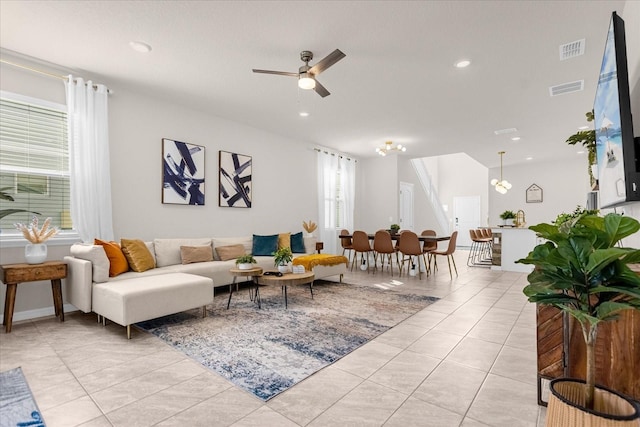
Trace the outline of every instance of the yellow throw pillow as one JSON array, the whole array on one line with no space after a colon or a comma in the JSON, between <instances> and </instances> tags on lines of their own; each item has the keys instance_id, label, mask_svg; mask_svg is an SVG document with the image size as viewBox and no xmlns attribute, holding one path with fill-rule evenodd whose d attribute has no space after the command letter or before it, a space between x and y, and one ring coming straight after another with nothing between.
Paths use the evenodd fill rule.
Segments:
<instances>
[{"instance_id":1,"label":"yellow throw pillow","mask_svg":"<svg viewBox=\"0 0 640 427\"><path fill-rule=\"evenodd\" d=\"M291 248L291 234L290 232L288 233L283 233L279 234L278 239L278 249L286 248L287 247Z\"/></svg>"},{"instance_id":2,"label":"yellow throw pillow","mask_svg":"<svg viewBox=\"0 0 640 427\"><path fill-rule=\"evenodd\" d=\"M129 270L129 265L127 259L119 245L115 242L111 242L103 241L99 239L94 239L94 244L99 245L103 247L108 258L110 263L109 270L109 276L114 277Z\"/></svg>"},{"instance_id":3,"label":"yellow throw pillow","mask_svg":"<svg viewBox=\"0 0 640 427\"><path fill-rule=\"evenodd\" d=\"M237 245L232 245L216 247L216 252L221 261L225 261L235 259L246 254L246 248L241 244L235 244Z\"/></svg>"},{"instance_id":4,"label":"yellow throw pillow","mask_svg":"<svg viewBox=\"0 0 640 427\"><path fill-rule=\"evenodd\" d=\"M180 246L182 264L188 264L193 263L213 261L213 254L211 245L207 245L203 246Z\"/></svg>"},{"instance_id":5,"label":"yellow throw pillow","mask_svg":"<svg viewBox=\"0 0 640 427\"><path fill-rule=\"evenodd\" d=\"M141 240L125 239L121 239L121 244L122 250L132 270L138 272L143 272L155 268L155 261L145 243Z\"/></svg>"}]
</instances>

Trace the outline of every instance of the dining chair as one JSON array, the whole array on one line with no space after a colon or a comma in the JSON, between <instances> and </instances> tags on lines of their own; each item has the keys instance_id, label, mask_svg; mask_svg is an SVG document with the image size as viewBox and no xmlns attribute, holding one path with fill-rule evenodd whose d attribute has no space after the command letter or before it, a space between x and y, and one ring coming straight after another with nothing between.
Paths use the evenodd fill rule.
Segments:
<instances>
[{"instance_id":1,"label":"dining chair","mask_svg":"<svg viewBox=\"0 0 640 427\"><path fill-rule=\"evenodd\" d=\"M449 269L450 276L452 280L451 263L452 261L457 276L458 276L457 269L453 255L455 251L456 247L456 243L458 232L454 231L451 235L448 245L447 249L442 251L436 250L431 252L431 256L433 256L434 262L434 270L437 269L437 256L443 256L447 257Z\"/></svg>"},{"instance_id":2,"label":"dining chair","mask_svg":"<svg viewBox=\"0 0 640 427\"><path fill-rule=\"evenodd\" d=\"M437 241L424 241L423 244L423 252L427 258L427 275L430 271L431 255L430 253L434 250L437 250L438 246ZM437 235L435 230L426 229L421 232L421 236L431 236L435 237Z\"/></svg>"},{"instance_id":3,"label":"dining chair","mask_svg":"<svg viewBox=\"0 0 640 427\"><path fill-rule=\"evenodd\" d=\"M418 257L418 268L419 278L421 278L421 271L419 263L419 258L421 255L426 269L426 259L422 247L420 246L420 242L416 233L406 230L401 233L399 240L399 250L402 254L402 263L400 269L400 273L401 275L403 270L405 261L409 260L411 265L410 266L415 268L415 264L412 257ZM409 272L409 266L408 264L407 273Z\"/></svg>"},{"instance_id":4,"label":"dining chair","mask_svg":"<svg viewBox=\"0 0 640 427\"><path fill-rule=\"evenodd\" d=\"M353 267L357 262L357 257L359 252L361 255L361 259L360 263L363 264L365 263L365 253L367 258L366 257L366 261L368 265L369 254L373 251L370 244L368 235L363 231L359 231L357 230L353 232L352 243L355 254L353 261L351 265L351 271L353 271ZM374 266L375 264L375 255L374 257Z\"/></svg>"},{"instance_id":5,"label":"dining chair","mask_svg":"<svg viewBox=\"0 0 640 427\"><path fill-rule=\"evenodd\" d=\"M396 264L399 264L397 252L390 234L387 230L380 230L375 233L373 243L374 256L376 260L374 264L377 270L377 259L380 255L381 265L381 269L384 270L384 266L385 258L388 259L390 267L391 275L393 278L393 254L396 258Z\"/></svg>"},{"instance_id":6,"label":"dining chair","mask_svg":"<svg viewBox=\"0 0 640 427\"><path fill-rule=\"evenodd\" d=\"M347 268L350 262L351 264L351 253L354 251L352 239L351 237L346 238L340 237L341 247L342 245L343 250L342 255L344 256L346 251L350 251L348 253L348 263ZM340 233L340 236L346 235L350 235L349 231L346 229L342 229Z\"/></svg>"}]
</instances>

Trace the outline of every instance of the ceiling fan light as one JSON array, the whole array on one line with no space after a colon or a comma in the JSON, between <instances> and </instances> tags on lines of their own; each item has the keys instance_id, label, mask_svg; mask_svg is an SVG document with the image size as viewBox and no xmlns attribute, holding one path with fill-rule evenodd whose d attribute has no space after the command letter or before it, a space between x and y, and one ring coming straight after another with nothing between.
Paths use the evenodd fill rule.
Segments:
<instances>
[{"instance_id":1,"label":"ceiling fan light","mask_svg":"<svg viewBox=\"0 0 640 427\"><path fill-rule=\"evenodd\" d=\"M307 73L301 73L299 79L298 84L299 88L307 90L314 89L316 85L316 83L314 79Z\"/></svg>"}]
</instances>

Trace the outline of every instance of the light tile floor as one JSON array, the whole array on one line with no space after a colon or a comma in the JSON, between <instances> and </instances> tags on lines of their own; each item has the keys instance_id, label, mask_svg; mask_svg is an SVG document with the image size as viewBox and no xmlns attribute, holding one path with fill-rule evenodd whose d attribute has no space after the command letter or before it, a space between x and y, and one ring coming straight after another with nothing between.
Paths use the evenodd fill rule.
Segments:
<instances>
[{"instance_id":1,"label":"light tile floor","mask_svg":"<svg viewBox=\"0 0 640 427\"><path fill-rule=\"evenodd\" d=\"M48 427L155 426L509 426L542 426L545 410L536 403L535 306L526 302L522 289L526 282L526 274L494 272L486 268L466 266L467 251L459 250L456 254L459 275L451 281L446 265L428 278L390 276L388 272L369 273L357 270L345 277L345 282L391 288L397 286L425 289L441 299L360 348L266 403L245 392L152 336L133 330L133 340L127 340L122 327L110 323L105 329L96 322L96 316L69 312L64 323L48 318L16 323L11 334L0 333L0 371L22 366Z\"/></svg>"}]
</instances>

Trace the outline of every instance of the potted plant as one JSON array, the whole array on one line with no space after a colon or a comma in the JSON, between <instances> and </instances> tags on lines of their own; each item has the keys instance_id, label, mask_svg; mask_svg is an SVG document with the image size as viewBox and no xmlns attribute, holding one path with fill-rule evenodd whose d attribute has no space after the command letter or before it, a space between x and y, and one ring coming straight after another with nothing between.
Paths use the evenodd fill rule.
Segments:
<instances>
[{"instance_id":1,"label":"potted plant","mask_svg":"<svg viewBox=\"0 0 640 427\"><path fill-rule=\"evenodd\" d=\"M516 216L515 212L514 212L510 210L506 210L499 215L499 216L503 221L503 225L509 225L513 226Z\"/></svg>"},{"instance_id":2,"label":"potted plant","mask_svg":"<svg viewBox=\"0 0 640 427\"><path fill-rule=\"evenodd\" d=\"M589 130L581 130L570 136L569 136L565 142L570 145L575 145L579 143L588 150L588 170L591 186L594 187L596 183L596 179L594 171L594 167L597 163L596 154L596 132L593 128ZM594 121L594 110L585 113L588 122Z\"/></svg>"},{"instance_id":3,"label":"potted plant","mask_svg":"<svg viewBox=\"0 0 640 427\"><path fill-rule=\"evenodd\" d=\"M391 224L390 229L390 233L393 234L397 234L400 229L400 226L397 224Z\"/></svg>"},{"instance_id":4,"label":"potted plant","mask_svg":"<svg viewBox=\"0 0 640 427\"><path fill-rule=\"evenodd\" d=\"M293 260L293 255L290 247L284 247L280 248L273 253L274 259L274 266L278 267L278 271L285 273L290 272L289 263Z\"/></svg>"},{"instance_id":5,"label":"potted plant","mask_svg":"<svg viewBox=\"0 0 640 427\"><path fill-rule=\"evenodd\" d=\"M518 263L534 265L535 269L528 277L529 284L523 289L530 302L556 307L576 319L580 324L586 347L586 381L561 378L553 380L550 385L551 394L547 411L547 425L568 425L566 421L562 424L554 424L560 412L569 411L571 415L559 415L577 420L575 425L598 425L593 417L600 422L605 418L608 425L631 425L628 420L640 420L640 414L637 407L622 395L595 385L595 344L599 323L616 319L622 310L640 309L640 277L629 269L628 264L640 262L640 250L615 246L620 240L640 230L640 223L633 218L616 214L609 214L603 217L585 212L558 225L538 224L529 228L548 241L539 245Z\"/></svg>"},{"instance_id":6,"label":"potted plant","mask_svg":"<svg viewBox=\"0 0 640 427\"><path fill-rule=\"evenodd\" d=\"M244 270L248 270L254 267L252 265L257 263L256 259L250 254L246 254L237 258L235 262L239 269Z\"/></svg>"},{"instance_id":7,"label":"potted plant","mask_svg":"<svg viewBox=\"0 0 640 427\"><path fill-rule=\"evenodd\" d=\"M13 225L20 231L25 239L29 242L25 247L25 259L28 264L39 264L44 262L47 257L47 247L45 243L48 239L56 235L60 230L56 227L51 227L51 217L47 217L43 224L40 228L37 216L33 216L31 223L27 224L17 223Z\"/></svg>"},{"instance_id":8,"label":"potted plant","mask_svg":"<svg viewBox=\"0 0 640 427\"><path fill-rule=\"evenodd\" d=\"M303 221L302 223L304 229L307 233L308 238L313 236L313 232L317 229L317 224L311 220L308 221L310 222Z\"/></svg>"}]
</instances>

